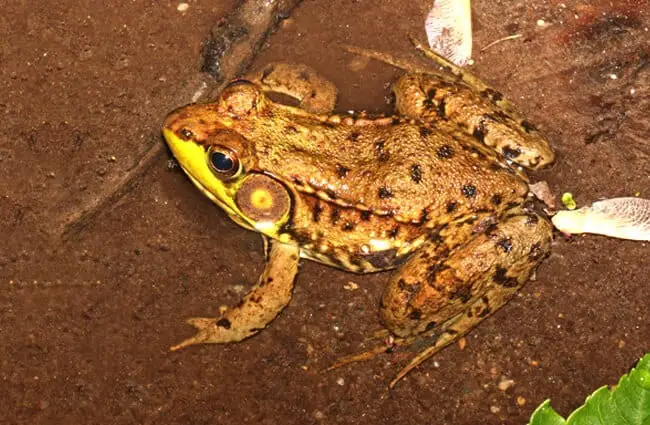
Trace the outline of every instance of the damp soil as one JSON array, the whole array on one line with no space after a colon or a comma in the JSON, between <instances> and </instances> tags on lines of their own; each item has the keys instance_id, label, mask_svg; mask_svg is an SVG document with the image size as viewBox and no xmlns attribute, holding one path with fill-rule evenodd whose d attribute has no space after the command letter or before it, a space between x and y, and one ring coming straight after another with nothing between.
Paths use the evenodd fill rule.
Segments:
<instances>
[{"instance_id":1,"label":"damp soil","mask_svg":"<svg viewBox=\"0 0 650 425\"><path fill-rule=\"evenodd\" d=\"M167 348L193 333L185 318L217 314L221 305L235 304L261 271L263 259L260 236L240 228L198 192L165 154L121 200L99 214L90 224L61 242L59 231L68 217L116 183L134 164L151 143L162 143L158 129L165 114L191 98L200 64L200 47L211 26L237 6L235 1L194 0L183 14L172 1L101 2L64 0L8 3L0 16L0 415L5 424L222 424L233 423L280 424L330 423L335 424L524 424L536 406L548 397L562 414L568 414L599 386L613 383L650 349L648 244L590 236L567 238L556 235L552 253L517 297L469 334L463 347L454 344L425 363L389 392L386 385L409 355L396 352L330 372L322 371L339 357L370 347L364 339L378 329L377 304L388 273L360 277L310 262L303 263L291 305L262 333L237 345L195 347L172 353ZM555 193L572 192L580 205L606 197L639 195L650 199L650 32L650 12L646 1L473 1L475 62L471 69L516 102L527 117L545 132L559 155L556 165L531 177L548 182ZM308 63L340 88L339 110L390 111L389 84L400 72L380 63L364 62L339 48L346 43L416 58L406 35L423 37L423 21L431 1L305 0L271 37L254 65L276 60ZM491 42L514 33L523 36L480 50Z\"/></svg>"}]
</instances>

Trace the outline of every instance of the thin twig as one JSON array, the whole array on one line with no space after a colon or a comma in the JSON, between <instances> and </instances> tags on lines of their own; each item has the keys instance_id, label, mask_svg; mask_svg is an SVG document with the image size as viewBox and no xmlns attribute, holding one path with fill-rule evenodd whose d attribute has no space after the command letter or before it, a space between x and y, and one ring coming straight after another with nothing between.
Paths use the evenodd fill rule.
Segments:
<instances>
[{"instance_id":1,"label":"thin twig","mask_svg":"<svg viewBox=\"0 0 650 425\"><path fill-rule=\"evenodd\" d=\"M505 41L517 39L523 36L523 34L512 34L514 35L507 36L500 39L498 39L490 43L481 49L480 52L482 52L493 46L502 42Z\"/></svg>"}]
</instances>

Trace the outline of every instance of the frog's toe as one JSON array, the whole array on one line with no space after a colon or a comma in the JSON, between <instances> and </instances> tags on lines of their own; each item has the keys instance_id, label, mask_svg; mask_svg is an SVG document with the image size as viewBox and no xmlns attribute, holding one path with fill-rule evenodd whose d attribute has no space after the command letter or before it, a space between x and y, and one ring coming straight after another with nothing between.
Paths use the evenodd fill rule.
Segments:
<instances>
[{"instance_id":1,"label":"frog's toe","mask_svg":"<svg viewBox=\"0 0 650 425\"><path fill-rule=\"evenodd\" d=\"M218 344L239 341L255 333L242 329L236 329L232 327L229 320L225 318L218 319L214 318L190 318L186 322L199 330L193 337L189 338L174 346L170 347L170 351L176 351L191 345L206 344Z\"/></svg>"},{"instance_id":2,"label":"frog's toe","mask_svg":"<svg viewBox=\"0 0 650 425\"><path fill-rule=\"evenodd\" d=\"M386 353L392 349L393 345L389 345L379 346L363 352L339 358L335 363L327 368L326 371L330 371L341 367L348 364L369 360L380 354Z\"/></svg>"}]
</instances>

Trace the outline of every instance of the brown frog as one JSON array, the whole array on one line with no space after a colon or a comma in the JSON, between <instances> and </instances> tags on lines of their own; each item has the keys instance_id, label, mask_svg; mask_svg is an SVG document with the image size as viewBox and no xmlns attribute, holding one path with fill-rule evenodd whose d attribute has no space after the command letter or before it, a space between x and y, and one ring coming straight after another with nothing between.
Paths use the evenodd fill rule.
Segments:
<instances>
[{"instance_id":1,"label":"brown frog","mask_svg":"<svg viewBox=\"0 0 650 425\"><path fill-rule=\"evenodd\" d=\"M554 154L543 137L502 95L475 77L420 46L443 70L421 70L382 54L357 51L410 70L393 86L398 114L393 117L371 117L364 114L331 115L337 90L307 67L272 64L243 80L237 80L226 87L214 103L191 105L175 110L165 119L163 134L174 156L195 185L240 225L264 235L267 265L259 281L238 305L224 311L221 317L189 319L199 333L171 349L204 343L224 343L243 340L264 328L288 304L301 257L359 274L394 269L380 303L381 320L396 345L408 345L419 339L431 340L429 347L419 354L391 381L391 387L411 369L470 330L514 296L549 251L553 232L549 221L527 208L528 182L520 167L535 169L553 162ZM298 107L271 101L266 91L284 92L299 100ZM340 364L366 358L389 348L381 346L372 351L344 359Z\"/></svg>"}]
</instances>

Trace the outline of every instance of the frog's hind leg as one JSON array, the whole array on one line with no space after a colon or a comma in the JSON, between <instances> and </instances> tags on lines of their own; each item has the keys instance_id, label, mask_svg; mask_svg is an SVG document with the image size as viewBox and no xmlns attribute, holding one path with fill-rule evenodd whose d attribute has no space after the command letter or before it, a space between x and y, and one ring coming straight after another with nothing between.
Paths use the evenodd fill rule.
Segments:
<instances>
[{"instance_id":1,"label":"frog's hind leg","mask_svg":"<svg viewBox=\"0 0 650 425\"><path fill-rule=\"evenodd\" d=\"M391 383L391 387L414 368L443 348L467 333L514 296L549 251L552 239L552 227L548 221L536 215L524 213L508 217L488 231L478 235L467 243L451 250L443 259L437 253L441 252L433 244L424 247L406 262L390 281L382 300L381 316L386 327L399 337L421 340L433 338L433 344L414 358L397 376Z\"/></svg>"},{"instance_id":2,"label":"frog's hind leg","mask_svg":"<svg viewBox=\"0 0 650 425\"><path fill-rule=\"evenodd\" d=\"M323 77L310 67L303 64L290 64L274 62L246 75L246 79L259 85L265 92L280 93L289 96L299 102L299 106L309 112L316 114L330 114L334 109L338 93L335 85Z\"/></svg>"},{"instance_id":3,"label":"frog's hind leg","mask_svg":"<svg viewBox=\"0 0 650 425\"><path fill-rule=\"evenodd\" d=\"M173 351L195 344L213 344L235 342L240 341L257 333L268 325L290 301L292 293L294 280L298 270L300 248L264 239L267 246L267 256L265 268L257 283L237 306L228 309L218 318L191 318L187 322L197 328L198 332L192 337L170 348Z\"/></svg>"}]
</instances>

